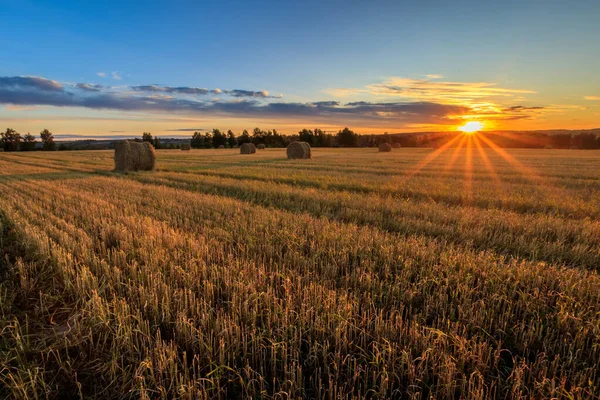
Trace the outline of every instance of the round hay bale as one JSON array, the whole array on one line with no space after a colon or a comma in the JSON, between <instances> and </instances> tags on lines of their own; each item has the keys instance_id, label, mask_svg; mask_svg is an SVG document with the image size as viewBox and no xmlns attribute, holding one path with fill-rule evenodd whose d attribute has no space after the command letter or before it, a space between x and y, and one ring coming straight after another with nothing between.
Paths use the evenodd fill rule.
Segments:
<instances>
[{"instance_id":1,"label":"round hay bale","mask_svg":"<svg viewBox=\"0 0 600 400\"><path fill-rule=\"evenodd\" d=\"M265 144L258 144L257 147L257 149L261 150L266 148Z\"/></svg>"},{"instance_id":2,"label":"round hay bale","mask_svg":"<svg viewBox=\"0 0 600 400\"><path fill-rule=\"evenodd\" d=\"M391 145L388 143L381 143L378 148L379 150L379 152L391 152L392 150L392 145Z\"/></svg>"},{"instance_id":3,"label":"round hay bale","mask_svg":"<svg viewBox=\"0 0 600 400\"><path fill-rule=\"evenodd\" d=\"M311 149L310 145L306 142L300 142L296 141L289 144L287 148L287 155L288 159L311 159Z\"/></svg>"},{"instance_id":4,"label":"round hay bale","mask_svg":"<svg viewBox=\"0 0 600 400\"><path fill-rule=\"evenodd\" d=\"M392 146L392 148L401 148L401 144L399 143L393 143Z\"/></svg>"},{"instance_id":5,"label":"round hay bale","mask_svg":"<svg viewBox=\"0 0 600 400\"><path fill-rule=\"evenodd\" d=\"M226 147L223 145L219 145L218 147L219 149L223 149Z\"/></svg>"},{"instance_id":6,"label":"round hay bale","mask_svg":"<svg viewBox=\"0 0 600 400\"><path fill-rule=\"evenodd\" d=\"M252 143L245 143L240 146L240 154L252 154L256 153L256 146Z\"/></svg>"},{"instance_id":7,"label":"round hay bale","mask_svg":"<svg viewBox=\"0 0 600 400\"><path fill-rule=\"evenodd\" d=\"M191 145L189 143L185 143L181 145L181 150L184 151L190 151L191 149Z\"/></svg>"},{"instance_id":8,"label":"round hay bale","mask_svg":"<svg viewBox=\"0 0 600 400\"><path fill-rule=\"evenodd\" d=\"M149 142L138 142L127 140L126 140L115 143L115 170L123 172L143 170L144 171L149 171L154 170L156 159L154 147Z\"/></svg>"}]
</instances>

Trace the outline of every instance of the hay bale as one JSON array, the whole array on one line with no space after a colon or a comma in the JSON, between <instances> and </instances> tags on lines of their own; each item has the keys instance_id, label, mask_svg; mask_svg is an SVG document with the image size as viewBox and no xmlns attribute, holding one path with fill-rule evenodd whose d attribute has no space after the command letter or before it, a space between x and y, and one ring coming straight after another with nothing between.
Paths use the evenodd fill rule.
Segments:
<instances>
[{"instance_id":1,"label":"hay bale","mask_svg":"<svg viewBox=\"0 0 600 400\"><path fill-rule=\"evenodd\" d=\"M401 148L401 144L399 143L393 143L392 146L392 148Z\"/></svg>"},{"instance_id":2,"label":"hay bale","mask_svg":"<svg viewBox=\"0 0 600 400\"><path fill-rule=\"evenodd\" d=\"M115 170L124 172L141 170L148 171L154 170L156 159L154 148L149 142L138 142L126 140L115 143Z\"/></svg>"},{"instance_id":3,"label":"hay bale","mask_svg":"<svg viewBox=\"0 0 600 400\"><path fill-rule=\"evenodd\" d=\"M379 150L379 152L391 152L392 150L392 145L391 145L388 143L381 143L378 148Z\"/></svg>"},{"instance_id":4,"label":"hay bale","mask_svg":"<svg viewBox=\"0 0 600 400\"><path fill-rule=\"evenodd\" d=\"M311 159L311 149L310 145L306 142L300 142L296 141L289 144L287 148L287 155L288 159Z\"/></svg>"},{"instance_id":5,"label":"hay bale","mask_svg":"<svg viewBox=\"0 0 600 400\"><path fill-rule=\"evenodd\" d=\"M185 143L181 145L181 150L184 151L190 151L191 149L191 145L189 143Z\"/></svg>"},{"instance_id":6,"label":"hay bale","mask_svg":"<svg viewBox=\"0 0 600 400\"><path fill-rule=\"evenodd\" d=\"M240 154L252 154L256 153L256 146L252 143L245 143L240 146Z\"/></svg>"},{"instance_id":7,"label":"hay bale","mask_svg":"<svg viewBox=\"0 0 600 400\"><path fill-rule=\"evenodd\" d=\"M265 144L258 144L257 147L257 149L261 150L266 148Z\"/></svg>"},{"instance_id":8,"label":"hay bale","mask_svg":"<svg viewBox=\"0 0 600 400\"><path fill-rule=\"evenodd\" d=\"M219 145L218 147L219 149L223 149L226 147L223 145Z\"/></svg>"}]
</instances>

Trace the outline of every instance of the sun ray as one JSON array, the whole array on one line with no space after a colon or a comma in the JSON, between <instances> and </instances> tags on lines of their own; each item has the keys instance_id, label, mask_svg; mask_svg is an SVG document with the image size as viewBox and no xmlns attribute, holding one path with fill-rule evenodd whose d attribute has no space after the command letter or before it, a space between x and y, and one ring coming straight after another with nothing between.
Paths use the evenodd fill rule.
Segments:
<instances>
[{"instance_id":1,"label":"sun ray","mask_svg":"<svg viewBox=\"0 0 600 400\"><path fill-rule=\"evenodd\" d=\"M457 147L454 151L451 156L451 158L448 163L444 169L444 172L441 174L444 176L448 174L454 165L459 155L459 154L464 147L464 143L468 135L461 135L461 139Z\"/></svg>"},{"instance_id":2,"label":"sun ray","mask_svg":"<svg viewBox=\"0 0 600 400\"><path fill-rule=\"evenodd\" d=\"M531 179L537 181L543 179L538 175L531 169L523 164L504 150L483 134L478 135L482 141L486 144L494 151L499 155L507 162L513 166L514 168L523 173Z\"/></svg>"},{"instance_id":3,"label":"sun ray","mask_svg":"<svg viewBox=\"0 0 600 400\"><path fill-rule=\"evenodd\" d=\"M457 136L452 139L444 144L426 157L420 162L416 165L413 168L408 174L402 181L403 182L411 178L419 172L432 161L437 158L440 154L449 148L455 142L460 139L460 136Z\"/></svg>"},{"instance_id":4,"label":"sun ray","mask_svg":"<svg viewBox=\"0 0 600 400\"><path fill-rule=\"evenodd\" d=\"M494 151L510 164L518 171L522 173L529 180L537 185L538 190L554 196L562 197L569 196L569 193L565 190L550 185L547 178L546 179L537 174L532 168L527 167L496 144L484 135L480 133L479 138L485 143Z\"/></svg>"},{"instance_id":5,"label":"sun ray","mask_svg":"<svg viewBox=\"0 0 600 400\"><path fill-rule=\"evenodd\" d=\"M485 148L482 146L478 135L473 137L475 146L480 156L483 161L486 168L490 174L494 182L494 185L497 193L500 193L501 199L501 204L505 203L505 193L503 189L503 184L490 160L485 151Z\"/></svg>"},{"instance_id":6,"label":"sun ray","mask_svg":"<svg viewBox=\"0 0 600 400\"><path fill-rule=\"evenodd\" d=\"M473 176L472 153L472 135L467 135L466 151L465 166L465 180L464 184L465 198L465 203L471 204L473 199L473 189L472 180Z\"/></svg>"}]
</instances>

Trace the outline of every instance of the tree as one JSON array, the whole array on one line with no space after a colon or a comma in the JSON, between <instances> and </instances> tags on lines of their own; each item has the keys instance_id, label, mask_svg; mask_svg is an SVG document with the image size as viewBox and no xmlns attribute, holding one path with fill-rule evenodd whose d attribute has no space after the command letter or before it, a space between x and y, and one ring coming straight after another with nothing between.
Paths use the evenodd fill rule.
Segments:
<instances>
[{"instance_id":1,"label":"tree","mask_svg":"<svg viewBox=\"0 0 600 400\"><path fill-rule=\"evenodd\" d=\"M227 141L230 148L232 148L236 146L237 144L237 139L235 135L232 130L228 130L227 135Z\"/></svg>"},{"instance_id":2,"label":"tree","mask_svg":"<svg viewBox=\"0 0 600 400\"><path fill-rule=\"evenodd\" d=\"M154 137L154 139L149 143L152 143L154 148L157 149L162 148L162 146L159 137Z\"/></svg>"},{"instance_id":3,"label":"tree","mask_svg":"<svg viewBox=\"0 0 600 400\"><path fill-rule=\"evenodd\" d=\"M244 129L242 134L239 138L238 136L238 145L241 145L245 143L250 143L251 141L250 135L246 129Z\"/></svg>"},{"instance_id":4,"label":"tree","mask_svg":"<svg viewBox=\"0 0 600 400\"><path fill-rule=\"evenodd\" d=\"M255 145L262 144L260 143L264 144L264 133L260 128L256 127L253 131L253 135L251 140Z\"/></svg>"},{"instance_id":5,"label":"tree","mask_svg":"<svg viewBox=\"0 0 600 400\"><path fill-rule=\"evenodd\" d=\"M35 136L34 136L29 133L27 133L23 138L23 142L21 148L22 151L34 151L36 146L36 140Z\"/></svg>"},{"instance_id":6,"label":"tree","mask_svg":"<svg viewBox=\"0 0 600 400\"><path fill-rule=\"evenodd\" d=\"M144 132L142 136L142 141L145 142L154 143L153 137L151 133L149 132Z\"/></svg>"},{"instance_id":7,"label":"tree","mask_svg":"<svg viewBox=\"0 0 600 400\"><path fill-rule=\"evenodd\" d=\"M41 140L43 144L43 150L48 151L53 151L56 149L56 145L54 141L54 137L52 133L47 129L44 129L40 134Z\"/></svg>"},{"instance_id":8,"label":"tree","mask_svg":"<svg viewBox=\"0 0 600 400\"><path fill-rule=\"evenodd\" d=\"M194 133L190 142L190 146L193 148L203 148L204 146L204 136L199 132L194 132Z\"/></svg>"},{"instance_id":9,"label":"tree","mask_svg":"<svg viewBox=\"0 0 600 400\"><path fill-rule=\"evenodd\" d=\"M228 141L226 135L222 133L219 129L213 129L212 142L213 147L218 149L221 145L225 147L226 146Z\"/></svg>"},{"instance_id":10,"label":"tree","mask_svg":"<svg viewBox=\"0 0 600 400\"><path fill-rule=\"evenodd\" d=\"M6 132L0 133L0 140L1 144L5 151L19 151L20 145L22 139L20 134L13 129L7 128Z\"/></svg>"},{"instance_id":11,"label":"tree","mask_svg":"<svg viewBox=\"0 0 600 400\"><path fill-rule=\"evenodd\" d=\"M324 147L331 147L333 144L333 136L318 128L317 127L314 131L314 135L316 140L315 146Z\"/></svg>"},{"instance_id":12,"label":"tree","mask_svg":"<svg viewBox=\"0 0 600 400\"><path fill-rule=\"evenodd\" d=\"M354 147L358 146L359 140L359 135L355 133L351 130L346 127L344 129L339 131L337 135L338 143L340 146L349 147Z\"/></svg>"},{"instance_id":13,"label":"tree","mask_svg":"<svg viewBox=\"0 0 600 400\"><path fill-rule=\"evenodd\" d=\"M313 145L313 132L312 130L304 129L303 130L299 132L299 140L305 142L309 143L309 144Z\"/></svg>"},{"instance_id":14,"label":"tree","mask_svg":"<svg viewBox=\"0 0 600 400\"><path fill-rule=\"evenodd\" d=\"M285 140L283 136L284 135L279 134L276 129L273 129L272 136L270 136L270 141L269 146L274 147L286 147L285 144Z\"/></svg>"}]
</instances>

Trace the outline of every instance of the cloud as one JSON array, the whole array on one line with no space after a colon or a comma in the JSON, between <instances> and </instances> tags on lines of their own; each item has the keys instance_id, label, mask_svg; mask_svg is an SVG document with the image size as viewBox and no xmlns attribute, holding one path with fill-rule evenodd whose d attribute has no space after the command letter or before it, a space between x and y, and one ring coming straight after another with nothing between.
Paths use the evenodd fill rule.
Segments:
<instances>
[{"instance_id":1,"label":"cloud","mask_svg":"<svg viewBox=\"0 0 600 400\"><path fill-rule=\"evenodd\" d=\"M460 82L431 80L440 78L444 76L431 74L425 79L418 79L399 77L392 77L381 83L372 84L362 88L329 88L325 92L335 97L346 97L361 94L383 97L396 97L414 101L426 101L456 104L467 104L492 98L512 98L536 92L529 90L503 88L494 83L482 82Z\"/></svg>"},{"instance_id":2,"label":"cloud","mask_svg":"<svg viewBox=\"0 0 600 400\"><path fill-rule=\"evenodd\" d=\"M231 90L211 89L192 87L177 87L157 85L141 85L137 86L132 86L131 89L142 92L155 93L161 93L178 94L202 96L211 94L216 95L226 94L238 98L250 97L251 98L281 98L283 95L276 96L272 96L266 91L255 91L235 89Z\"/></svg>"},{"instance_id":3,"label":"cloud","mask_svg":"<svg viewBox=\"0 0 600 400\"><path fill-rule=\"evenodd\" d=\"M189 132L204 131L208 131L207 129L203 128L181 128L177 129L170 129L165 131L172 132Z\"/></svg>"},{"instance_id":4,"label":"cloud","mask_svg":"<svg viewBox=\"0 0 600 400\"><path fill-rule=\"evenodd\" d=\"M53 80L49 80L44 78L32 76L21 76L17 77L0 77L0 87L7 88L5 89L19 90L26 88L34 89L42 91L55 91L53 92L61 91L64 87L58 82Z\"/></svg>"},{"instance_id":5,"label":"cloud","mask_svg":"<svg viewBox=\"0 0 600 400\"><path fill-rule=\"evenodd\" d=\"M107 73L105 72L98 72L97 75L103 78L105 78L107 75Z\"/></svg>"},{"instance_id":6,"label":"cloud","mask_svg":"<svg viewBox=\"0 0 600 400\"><path fill-rule=\"evenodd\" d=\"M504 109L503 111L510 112L518 112L532 110L540 110L545 108L541 106L526 107L526 106L519 105L517 106L512 106Z\"/></svg>"},{"instance_id":7,"label":"cloud","mask_svg":"<svg viewBox=\"0 0 600 400\"><path fill-rule=\"evenodd\" d=\"M585 100L594 101L600 101L600 96L585 96L584 98Z\"/></svg>"},{"instance_id":8,"label":"cloud","mask_svg":"<svg viewBox=\"0 0 600 400\"><path fill-rule=\"evenodd\" d=\"M281 98L282 96L283 95L273 96L268 93L270 92L264 91L257 91L241 90L238 89L234 90L224 90L221 92L232 95L234 97L245 97L268 98Z\"/></svg>"},{"instance_id":9,"label":"cloud","mask_svg":"<svg viewBox=\"0 0 600 400\"><path fill-rule=\"evenodd\" d=\"M532 119L545 113L563 112L570 109L566 106L549 106L498 105L493 101L473 95L472 91L481 90L489 94L514 101L519 97L512 94L524 92L499 88L494 85L485 83L468 84L452 82L435 82L419 80L407 80L370 86L368 90L408 93L408 96L397 96L395 101L352 101L344 103L334 100L306 102L284 102L264 91L207 89L183 86L179 87L155 85L142 85L130 87L112 87L85 83L63 84L43 78L21 77L0 77L0 104L8 104L21 107L36 106L77 107L98 110L111 110L187 116L200 116L246 118L293 118L316 122L335 123L342 121L347 124L367 122L371 126L413 126L417 124L454 125L466 119L501 120ZM181 128L174 131L201 131L199 128ZM460 97L473 97L473 101L456 101Z\"/></svg>"},{"instance_id":10,"label":"cloud","mask_svg":"<svg viewBox=\"0 0 600 400\"><path fill-rule=\"evenodd\" d=\"M77 83L76 86L78 88L85 91L95 92L99 92L100 91L104 88L102 85L96 84L81 83Z\"/></svg>"},{"instance_id":11,"label":"cloud","mask_svg":"<svg viewBox=\"0 0 600 400\"><path fill-rule=\"evenodd\" d=\"M175 87L155 85L140 85L138 86L132 86L131 89L141 92L156 93L186 94L189 95L206 95L211 93L220 93L220 90L217 92L209 90L204 88L186 87Z\"/></svg>"},{"instance_id":12,"label":"cloud","mask_svg":"<svg viewBox=\"0 0 600 400\"><path fill-rule=\"evenodd\" d=\"M316 106L319 107L328 106L330 107L339 106L340 102L336 101L320 101L316 102L312 102L311 104Z\"/></svg>"},{"instance_id":13,"label":"cloud","mask_svg":"<svg viewBox=\"0 0 600 400\"><path fill-rule=\"evenodd\" d=\"M165 91L180 94L189 94L189 89L149 86L130 91L116 92L101 86L92 86L90 91L87 83L51 91L45 90L48 85L33 86L21 85L15 91L11 79L2 79L0 83L0 103L23 106L40 105L63 107L79 107L98 110L103 109L126 111L172 113L195 115L231 116L240 117L299 117L322 121L343 118L347 122L369 120L389 123L425 121L439 123L447 123L453 115L466 113L470 111L467 107L424 102L406 103L397 102L381 103L356 102L342 105L337 101L319 101L312 103L269 101L264 92L236 91L237 96L249 96L249 98L228 100L200 100L187 97L151 96L146 92Z\"/></svg>"},{"instance_id":14,"label":"cloud","mask_svg":"<svg viewBox=\"0 0 600 400\"><path fill-rule=\"evenodd\" d=\"M111 73L111 77L116 80L121 80L122 78L119 72L114 71Z\"/></svg>"},{"instance_id":15,"label":"cloud","mask_svg":"<svg viewBox=\"0 0 600 400\"><path fill-rule=\"evenodd\" d=\"M440 79L444 78L444 75L438 74L426 74L425 76L429 79Z\"/></svg>"},{"instance_id":16,"label":"cloud","mask_svg":"<svg viewBox=\"0 0 600 400\"><path fill-rule=\"evenodd\" d=\"M495 83L481 82L466 82L434 81L423 79L399 78L391 78L380 84L375 84L367 86L368 92L379 95L395 96L412 99L449 102L461 103L494 97L512 97L519 94L532 94L536 92L528 90L499 88Z\"/></svg>"}]
</instances>

